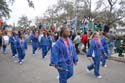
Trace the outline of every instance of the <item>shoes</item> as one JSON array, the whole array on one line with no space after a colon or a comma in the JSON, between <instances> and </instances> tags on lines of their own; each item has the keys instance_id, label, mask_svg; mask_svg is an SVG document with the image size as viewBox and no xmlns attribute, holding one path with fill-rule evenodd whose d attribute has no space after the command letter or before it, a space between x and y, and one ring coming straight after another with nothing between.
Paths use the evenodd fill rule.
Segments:
<instances>
[{"instance_id":1,"label":"shoes","mask_svg":"<svg viewBox=\"0 0 125 83\"><path fill-rule=\"evenodd\" d=\"M98 79L102 79L102 76L98 75L100 76L97 76Z\"/></svg>"},{"instance_id":2,"label":"shoes","mask_svg":"<svg viewBox=\"0 0 125 83\"><path fill-rule=\"evenodd\" d=\"M91 73L91 72L87 67L86 69L87 73Z\"/></svg>"},{"instance_id":3,"label":"shoes","mask_svg":"<svg viewBox=\"0 0 125 83\"><path fill-rule=\"evenodd\" d=\"M19 63L21 66L23 62L19 62Z\"/></svg>"},{"instance_id":4,"label":"shoes","mask_svg":"<svg viewBox=\"0 0 125 83\"><path fill-rule=\"evenodd\" d=\"M24 59L21 61L24 62Z\"/></svg>"},{"instance_id":5,"label":"shoes","mask_svg":"<svg viewBox=\"0 0 125 83\"><path fill-rule=\"evenodd\" d=\"M12 56L12 58L15 58L17 56Z\"/></svg>"},{"instance_id":6,"label":"shoes","mask_svg":"<svg viewBox=\"0 0 125 83\"><path fill-rule=\"evenodd\" d=\"M106 68L107 68L107 65L102 66Z\"/></svg>"},{"instance_id":7,"label":"shoes","mask_svg":"<svg viewBox=\"0 0 125 83\"><path fill-rule=\"evenodd\" d=\"M59 79L59 75L55 78L58 80Z\"/></svg>"},{"instance_id":8,"label":"shoes","mask_svg":"<svg viewBox=\"0 0 125 83\"><path fill-rule=\"evenodd\" d=\"M15 58L16 57L19 55L15 54Z\"/></svg>"}]
</instances>

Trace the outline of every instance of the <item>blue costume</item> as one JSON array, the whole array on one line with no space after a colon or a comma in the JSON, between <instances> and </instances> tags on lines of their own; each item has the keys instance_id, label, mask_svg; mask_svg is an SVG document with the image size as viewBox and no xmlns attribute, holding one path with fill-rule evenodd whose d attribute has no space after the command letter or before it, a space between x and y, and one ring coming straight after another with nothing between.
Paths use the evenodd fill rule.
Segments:
<instances>
[{"instance_id":1,"label":"blue costume","mask_svg":"<svg viewBox=\"0 0 125 83\"><path fill-rule=\"evenodd\" d=\"M37 49L39 45L39 43L38 36L37 36L33 34L30 36L30 37L32 44L32 53L35 54L35 52Z\"/></svg>"},{"instance_id":2,"label":"blue costume","mask_svg":"<svg viewBox=\"0 0 125 83\"><path fill-rule=\"evenodd\" d=\"M15 35L16 36L11 36L9 39L9 41L11 45L12 56L14 57L17 53L17 48L16 50L17 47L16 46L17 36Z\"/></svg>"},{"instance_id":3,"label":"blue costume","mask_svg":"<svg viewBox=\"0 0 125 83\"><path fill-rule=\"evenodd\" d=\"M23 58L24 60L25 55L25 51L27 48L27 43L25 39L22 39L22 40L19 38L18 38L16 43L17 47L18 55L19 63L22 62Z\"/></svg>"},{"instance_id":4,"label":"blue costume","mask_svg":"<svg viewBox=\"0 0 125 83\"><path fill-rule=\"evenodd\" d=\"M49 50L49 48L51 44L51 42L47 36L43 36L42 38L41 36L40 44L40 48L42 48L42 58L45 58L46 55Z\"/></svg>"},{"instance_id":5,"label":"blue costume","mask_svg":"<svg viewBox=\"0 0 125 83\"><path fill-rule=\"evenodd\" d=\"M97 43L96 43L94 39L92 39L90 43L90 46L88 50L87 57L92 57L94 63L93 63L87 66L89 67L86 67L90 70L94 69L94 73L96 77L100 76L99 70L100 64L100 60L102 52L102 48L103 49L101 45ZM93 55L93 53L94 53L94 54ZM94 55L96 56L93 56Z\"/></svg>"},{"instance_id":6,"label":"blue costume","mask_svg":"<svg viewBox=\"0 0 125 83\"><path fill-rule=\"evenodd\" d=\"M106 62L106 60L108 57L109 53L108 48L109 50L109 44L107 38L103 37L101 40L104 50L104 52L102 52L102 58L101 56L102 66L105 66Z\"/></svg>"},{"instance_id":7,"label":"blue costume","mask_svg":"<svg viewBox=\"0 0 125 83\"><path fill-rule=\"evenodd\" d=\"M76 52L75 47L71 41L72 40L68 39L68 46L65 45L64 40L61 36L57 41L53 48L52 47L51 54L51 64L53 64L60 67L65 69L69 71L61 70L62 69L58 69L59 75L59 83L67 83L67 81L73 74L73 64L78 61L78 57Z\"/></svg>"},{"instance_id":8,"label":"blue costume","mask_svg":"<svg viewBox=\"0 0 125 83\"><path fill-rule=\"evenodd\" d=\"M48 49L51 49L52 45L52 44L54 41L54 37L50 35L51 36L48 36L49 41L48 44Z\"/></svg>"}]
</instances>

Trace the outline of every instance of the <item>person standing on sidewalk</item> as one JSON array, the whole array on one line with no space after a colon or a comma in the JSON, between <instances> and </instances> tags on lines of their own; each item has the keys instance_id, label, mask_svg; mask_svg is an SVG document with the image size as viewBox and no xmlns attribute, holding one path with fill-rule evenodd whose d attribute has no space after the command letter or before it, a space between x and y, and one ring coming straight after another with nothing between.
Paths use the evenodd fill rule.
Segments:
<instances>
[{"instance_id":1,"label":"person standing on sidewalk","mask_svg":"<svg viewBox=\"0 0 125 83\"><path fill-rule=\"evenodd\" d=\"M78 61L78 58L75 47L72 42L69 38L69 29L65 27L64 27L61 29L60 36L61 34L60 38L59 38L54 46L51 51L51 64L55 65L54 67L58 70L59 74L59 83L67 83L67 80L73 76L74 69L73 67L74 63L76 65Z\"/></svg>"},{"instance_id":2,"label":"person standing on sidewalk","mask_svg":"<svg viewBox=\"0 0 125 83\"><path fill-rule=\"evenodd\" d=\"M75 45L75 47L78 55L80 53L79 49L78 45L79 46L81 38L80 35L80 33L77 33L76 37L74 38L73 42Z\"/></svg>"},{"instance_id":3,"label":"person standing on sidewalk","mask_svg":"<svg viewBox=\"0 0 125 83\"><path fill-rule=\"evenodd\" d=\"M109 47L110 57L113 53L113 49L114 45L115 36L111 30L108 35L109 37Z\"/></svg>"},{"instance_id":4,"label":"person standing on sidewalk","mask_svg":"<svg viewBox=\"0 0 125 83\"><path fill-rule=\"evenodd\" d=\"M84 48L83 50L86 54L86 49L88 41L88 35L86 31L82 36L81 41L84 45Z\"/></svg>"},{"instance_id":5,"label":"person standing on sidewalk","mask_svg":"<svg viewBox=\"0 0 125 83\"><path fill-rule=\"evenodd\" d=\"M6 55L6 49L9 44L9 35L8 37L6 30L3 34L2 39L2 43L3 51L2 49L4 55L5 53Z\"/></svg>"}]
</instances>

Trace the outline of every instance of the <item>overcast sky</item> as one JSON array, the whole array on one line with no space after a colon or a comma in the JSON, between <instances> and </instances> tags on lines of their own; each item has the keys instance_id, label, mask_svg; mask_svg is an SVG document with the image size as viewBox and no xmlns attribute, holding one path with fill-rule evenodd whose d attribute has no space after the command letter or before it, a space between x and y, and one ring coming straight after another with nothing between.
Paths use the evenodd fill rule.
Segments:
<instances>
[{"instance_id":1,"label":"overcast sky","mask_svg":"<svg viewBox=\"0 0 125 83\"><path fill-rule=\"evenodd\" d=\"M11 6L10 7L12 11L10 15L11 15L11 18L6 22L9 24L17 23L19 17L23 16L21 15L25 15L30 19L32 19L37 16L42 16L42 15L48 7L49 6L53 5L53 4L57 3L57 0L31 0L34 2L35 8L36 9L30 8L29 9L28 4L27 0L15 0L15 3Z\"/></svg>"},{"instance_id":2,"label":"overcast sky","mask_svg":"<svg viewBox=\"0 0 125 83\"><path fill-rule=\"evenodd\" d=\"M15 3L11 6L10 7L12 11L10 15L11 17L8 21L7 19L7 23L10 24L17 23L17 22L20 16L21 17L23 15L27 16L29 19L32 19L36 17L37 16L42 16L45 11L48 7L49 6L50 6L57 3L57 0L32 0L35 6L35 9L31 8L28 7L28 3L27 0L15 0ZM93 5L92 3L93 8L92 6L93 9L94 5L94 4L96 0L92 0Z\"/></svg>"}]
</instances>

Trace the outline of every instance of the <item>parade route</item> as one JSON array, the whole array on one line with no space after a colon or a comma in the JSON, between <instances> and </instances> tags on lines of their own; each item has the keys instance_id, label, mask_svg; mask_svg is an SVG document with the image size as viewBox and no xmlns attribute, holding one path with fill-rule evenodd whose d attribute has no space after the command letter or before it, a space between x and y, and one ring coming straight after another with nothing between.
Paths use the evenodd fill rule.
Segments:
<instances>
[{"instance_id":1,"label":"parade route","mask_svg":"<svg viewBox=\"0 0 125 83\"><path fill-rule=\"evenodd\" d=\"M32 56L31 53L31 46L29 46L27 51L26 52L26 56L23 64L21 65L14 61L17 59L10 57L11 52L9 50L10 47L8 47L6 56L0 53L0 83L58 83L58 80L56 78L58 74L56 70L52 67L49 66L50 58L49 52L47 56L44 60L42 60L40 54L41 56L41 52L39 49L36 53L36 56ZM111 60L108 60L107 65L109 66L106 68L101 67L101 74L103 77L102 79L98 79L94 77L93 72L89 74L86 72L85 68L88 63L90 63L85 56L86 55L79 55L79 60L78 65L74 68L75 70L74 76L70 79L69 78L68 83L124 83L125 81L125 63L115 61Z\"/></svg>"}]
</instances>

